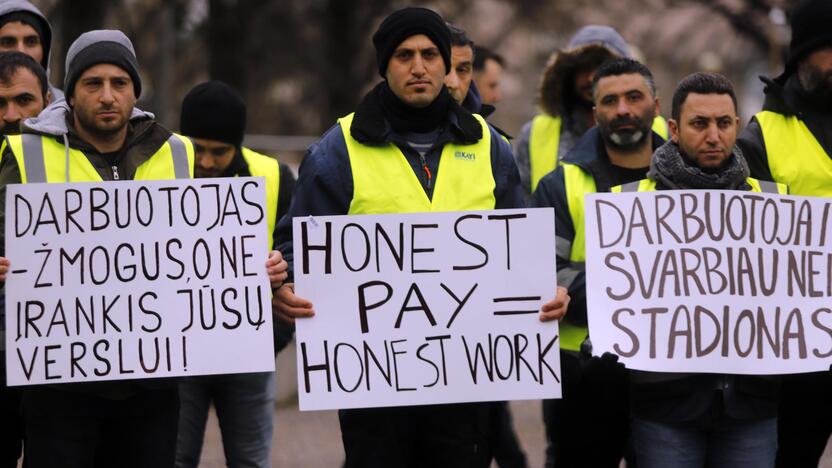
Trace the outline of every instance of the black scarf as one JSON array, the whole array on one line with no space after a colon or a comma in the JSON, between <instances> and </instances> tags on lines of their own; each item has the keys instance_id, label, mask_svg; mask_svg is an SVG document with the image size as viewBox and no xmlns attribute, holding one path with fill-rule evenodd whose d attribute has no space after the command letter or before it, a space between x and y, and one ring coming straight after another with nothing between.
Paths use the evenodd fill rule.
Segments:
<instances>
[{"instance_id":1,"label":"black scarf","mask_svg":"<svg viewBox=\"0 0 832 468\"><path fill-rule=\"evenodd\" d=\"M399 132L426 133L439 127L447 118L450 106L453 100L447 89L443 86L437 98L427 106L422 108L411 107L403 102L394 94L385 81L380 83L371 91L379 100L385 117L394 131Z\"/></svg>"},{"instance_id":2,"label":"black scarf","mask_svg":"<svg viewBox=\"0 0 832 468\"><path fill-rule=\"evenodd\" d=\"M750 186L747 182L750 172L742 152L738 147L734 146L732 154L721 169L715 172L707 172L698 167L691 165L681 153L677 144L669 140L654 152L647 177L657 182L660 187L671 189L714 189L737 190L750 190Z\"/></svg>"}]
</instances>

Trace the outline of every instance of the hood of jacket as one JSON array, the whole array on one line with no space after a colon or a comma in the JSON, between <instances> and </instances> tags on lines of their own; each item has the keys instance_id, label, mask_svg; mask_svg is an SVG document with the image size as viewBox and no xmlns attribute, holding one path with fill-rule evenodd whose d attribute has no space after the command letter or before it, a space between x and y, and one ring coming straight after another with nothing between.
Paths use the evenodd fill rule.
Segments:
<instances>
[{"instance_id":1,"label":"hood of jacket","mask_svg":"<svg viewBox=\"0 0 832 468\"><path fill-rule=\"evenodd\" d=\"M52 31L51 26L48 20L38 8L28 1L24 0L3 0L0 4L0 17L15 12L28 12L42 19L44 26L44 33L47 37L40 38L44 50L43 59L41 64L49 75L50 55L52 40Z\"/></svg>"},{"instance_id":2,"label":"hood of jacket","mask_svg":"<svg viewBox=\"0 0 832 468\"><path fill-rule=\"evenodd\" d=\"M61 137L69 133L69 129L67 124L67 120L72 110L66 100L60 99L53 102L41 112L38 116L27 119L23 122L22 128L29 133L35 133L57 137ZM153 119L155 118L154 114L139 109L134 106L130 119L131 122Z\"/></svg>"},{"instance_id":3,"label":"hood of jacket","mask_svg":"<svg viewBox=\"0 0 832 468\"><path fill-rule=\"evenodd\" d=\"M592 25L583 28L576 33L566 47L553 53L550 57L544 70L539 90L539 104L542 111L553 116L560 116L569 112L571 107L578 97L574 89L574 78L576 73L581 70L598 68L604 61L620 57L630 57L629 47L621 35L611 27Z\"/></svg>"},{"instance_id":4,"label":"hood of jacket","mask_svg":"<svg viewBox=\"0 0 832 468\"><path fill-rule=\"evenodd\" d=\"M785 86L785 82L778 79L773 79L763 76L758 77L764 84L764 99L763 110L767 110L779 113L785 115L795 115L795 110L787 103Z\"/></svg>"}]
</instances>

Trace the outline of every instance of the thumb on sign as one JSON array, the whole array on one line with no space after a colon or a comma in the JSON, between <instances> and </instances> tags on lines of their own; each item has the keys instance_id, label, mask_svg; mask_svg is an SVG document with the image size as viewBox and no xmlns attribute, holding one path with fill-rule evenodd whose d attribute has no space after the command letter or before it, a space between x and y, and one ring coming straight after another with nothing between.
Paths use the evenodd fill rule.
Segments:
<instances>
[{"instance_id":1,"label":"thumb on sign","mask_svg":"<svg viewBox=\"0 0 832 468\"><path fill-rule=\"evenodd\" d=\"M314 316L314 310L311 302L294 294L294 283L285 283L279 288L272 301L273 311L278 318L288 323L294 323L295 319Z\"/></svg>"},{"instance_id":2,"label":"thumb on sign","mask_svg":"<svg viewBox=\"0 0 832 468\"><path fill-rule=\"evenodd\" d=\"M570 299L570 297L566 288L559 286L558 285L555 298L543 304L539 318L541 322L546 322L554 320L560 320L565 316Z\"/></svg>"},{"instance_id":3,"label":"thumb on sign","mask_svg":"<svg viewBox=\"0 0 832 468\"><path fill-rule=\"evenodd\" d=\"M0 257L0 281L5 281L9 268L10 264L10 261L5 257Z\"/></svg>"}]
</instances>

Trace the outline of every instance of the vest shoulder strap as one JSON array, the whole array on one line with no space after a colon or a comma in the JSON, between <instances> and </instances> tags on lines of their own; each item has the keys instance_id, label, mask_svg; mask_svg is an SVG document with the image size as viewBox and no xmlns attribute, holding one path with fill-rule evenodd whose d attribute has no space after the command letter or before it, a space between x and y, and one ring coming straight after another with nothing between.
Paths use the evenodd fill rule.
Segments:
<instances>
[{"instance_id":1,"label":"vest shoulder strap","mask_svg":"<svg viewBox=\"0 0 832 468\"><path fill-rule=\"evenodd\" d=\"M171 153L173 161L174 174L176 179L185 179L190 178L189 162L186 144L182 137L174 133L172 133L168 140L171 149Z\"/></svg>"},{"instance_id":2,"label":"vest shoulder strap","mask_svg":"<svg viewBox=\"0 0 832 468\"><path fill-rule=\"evenodd\" d=\"M23 158L26 174L26 181L29 183L45 183L47 180L44 159L44 154L42 142L42 136L35 134L23 133L21 137L23 152Z\"/></svg>"}]
</instances>

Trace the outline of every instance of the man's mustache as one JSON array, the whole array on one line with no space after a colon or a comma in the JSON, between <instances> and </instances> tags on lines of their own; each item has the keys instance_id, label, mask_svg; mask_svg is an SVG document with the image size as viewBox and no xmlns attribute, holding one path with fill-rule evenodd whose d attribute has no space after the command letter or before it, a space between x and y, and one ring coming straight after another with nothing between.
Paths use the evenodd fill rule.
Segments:
<instances>
[{"instance_id":1,"label":"man's mustache","mask_svg":"<svg viewBox=\"0 0 832 468\"><path fill-rule=\"evenodd\" d=\"M2 127L0 129L0 135L13 135L20 134L20 121L17 122L7 123Z\"/></svg>"},{"instance_id":2,"label":"man's mustache","mask_svg":"<svg viewBox=\"0 0 832 468\"><path fill-rule=\"evenodd\" d=\"M638 118L622 116L624 117L618 117L610 121L609 127L613 131L617 130L624 126L634 126L633 131L640 129L642 127L642 123Z\"/></svg>"}]
</instances>

